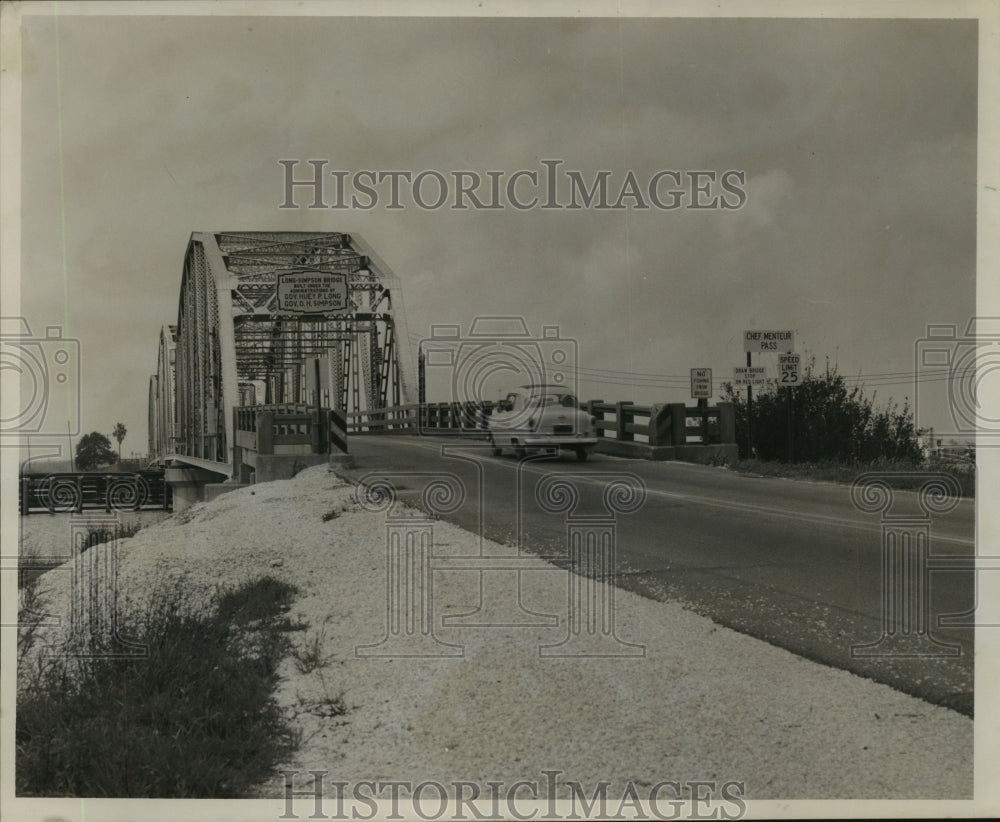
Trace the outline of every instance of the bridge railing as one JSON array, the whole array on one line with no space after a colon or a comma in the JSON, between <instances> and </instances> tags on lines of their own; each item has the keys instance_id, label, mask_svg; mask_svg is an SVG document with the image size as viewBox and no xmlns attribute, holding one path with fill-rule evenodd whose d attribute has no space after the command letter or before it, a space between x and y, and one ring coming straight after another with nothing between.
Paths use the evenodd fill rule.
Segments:
<instances>
[{"instance_id":1,"label":"bridge railing","mask_svg":"<svg viewBox=\"0 0 1000 822\"><path fill-rule=\"evenodd\" d=\"M609 403L602 400L592 400L583 405L594 418L598 436L625 442L638 442L654 446L669 446L684 445L694 442L702 444L735 444L735 413L731 403L723 403L713 406L688 407L683 403L640 405L627 401Z\"/></svg>"},{"instance_id":2,"label":"bridge railing","mask_svg":"<svg viewBox=\"0 0 1000 822\"><path fill-rule=\"evenodd\" d=\"M419 404L410 404L369 411L350 412L345 415L349 433L375 433L380 434L411 431L417 428Z\"/></svg>"},{"instance_id":3,"label":"bridge railing","mask_svg":"<svg viewBox=\"0 0 1000 822\"><path fill-rule=\"evenodd\" d=\"M735 444L735 415L731 403L721 403L716 406L687 407L684 403L640 405L627 401L609 403L602 400L592 400L580 406L594 417L598 437L657 446L684 445L695 442L707 444ZM404 405L369 411L353 412L346 415L348 431L359 434L425 433L448 435L484 436L496 402L477 403L429 403Z\"/></svg>"},{"instance_id":4,"label":"bridge railing","mask_svg":"<svg viewBox=\"0 0 1000 822\"><path fill-rule=\"evenodd\" d=\"M370 411L351 412L346 415L349 431L356 433L377 433L381 434L425 432L439 434L481 434L487 429L487 421L497 404L490 401L482 403L431 403L403 405Z\"/></svg>"},{"instance_id":5,"label":"bridge railing","mask_svg":"<svg viewBox=\"0 0 1000 822\"><path fill-rule=\"evenodd\" d=\"M39 512L58 513L78 513L85 510L122 511L137 511L145 509L158 509L169 510L171 506L171 488L165 483L163 471L146 470L135 472L65 472L45 474L24 474L19 479L19 512L23 515Z\"/></svg>"}]
</instances>

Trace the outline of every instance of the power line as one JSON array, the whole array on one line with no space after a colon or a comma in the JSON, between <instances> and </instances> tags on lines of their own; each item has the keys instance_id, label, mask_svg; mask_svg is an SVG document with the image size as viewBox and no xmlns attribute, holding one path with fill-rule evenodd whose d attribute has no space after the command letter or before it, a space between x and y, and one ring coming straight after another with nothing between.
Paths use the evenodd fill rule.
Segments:
<instances>
[{"instance_id":1,"label":"power line","mask_svg":"<svg viewBox=\"0 0 1000 822\"><path fill-rule=\"evenodd\" d=\"M681 388L689 386L690 374L667 374L652 372L634 372L621 369L608 369L580 366L574 369L551 367L545 368L548 372L574 375L582 381L616 385L634 385L638 387L666 387ZM851 376L840 374L845 381L854 384L875 387L921 383L945 382L954 380L956 376L948 372L935 371L916 374L912 371L876 372ZM470 340L428 340L417 334L410 333L411 339L421 342L431 342L435 345L448 346L457 346L470 343ZM724 378L722 382L732 381Z\"/></svg>"}]
</instances>

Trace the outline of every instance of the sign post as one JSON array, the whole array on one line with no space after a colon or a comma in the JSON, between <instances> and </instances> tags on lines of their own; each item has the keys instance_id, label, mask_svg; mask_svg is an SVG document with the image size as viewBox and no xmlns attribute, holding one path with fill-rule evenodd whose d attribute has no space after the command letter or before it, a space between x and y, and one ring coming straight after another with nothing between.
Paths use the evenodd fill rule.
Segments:
<instances>
[{"instance_id":1,"label":"sign post","mask_svg":"<svg viewBox=\"0 0 1000 822\"><path fill-rule=\"evenodd\" d=\"M789 386L786 393L787 397L787 437L788 441L787 450L789 463L794 462L794 434L793 415L794 411L793 398L794 387Z\"/></svg>"},{"instance_id":2,"label":"sign post","mask_svg":"<svg viewBox=\"0 0 1000 822\"><path fill-rule=\"evenodd\" d=\"M790 352L794 349L794 332L790 330L745 330L744 335L744 347L746 354L747 369L751 371L752 363L751 356L753 352L762 353L776 353L785 351ZM753 457L752 438L752 383L747 382L747 443L748 457Z\"/></svg>"},{"instance_id":3,"label":"sign post","mask_svg":"<svg viewBox=\"0 0 1000 822\"><path fill-rule=\"evenodd\" d=\"M752 385L748 381L747 386L747 459L753 459L752 434L752 420L753 416L752 397ZM748 373L752 367L751 352L748 348L746 352L746 365Z\"/></svg>"},{"instance_id":4,"label":"sign post","mask_svg":"<svg viewBox=\"0 0 1000 822\"><path fill-rule=\"evenodd\" d=\"M796 354L785 354L779 356L779 363L780 383L786 390L787 442L787 453L789 462L794 462L794 425L793 421L794 407L794 388L800 381L800 356Z\"/></svg>"},{"instance_id":5,"label":"sign post","mask_svg":"<svg viewBox=\"0 0 1000 822\"><path fill-rule=\"evenodd\" d=\"M701 412L701 435L703 444L708 444L708 400L712 395L712 370L708 368L691 368L690 372L691 384L691 397L697 399L699 408Z\"/></svg>"},{"instance_id":6,"label":"sign post","mask_svg":"<svg viewBox=\"0 0 1000 822\"><path fill-rule=\"evenodd\" d=\"M767 385L767 369L762 366L753 366L741 367L733 368L733 383L736 388L746 387L747 391L747 444L748 456L752 454L752 387L756 385L762 387ZM747 351L747 361L750 362L751 354Z\"/></svg>"}]
</instances>

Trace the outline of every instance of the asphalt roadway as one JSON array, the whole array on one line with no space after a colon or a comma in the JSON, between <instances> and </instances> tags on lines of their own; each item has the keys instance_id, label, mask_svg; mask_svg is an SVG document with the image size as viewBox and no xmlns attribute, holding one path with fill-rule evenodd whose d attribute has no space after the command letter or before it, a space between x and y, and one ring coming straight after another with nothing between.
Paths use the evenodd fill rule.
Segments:
<instances>
[{"instance_id":1,"label":"asphalt roadway","mask_svg":"<svg viewBox=\"0 0 1000 822\"><path fill-rule=\"evenodd\" d=\"M509 547L511 555L530 552L562 565L567 564L567 517L609 517L604 490L624 474L638 477L645 489L645 503L637 511L613 514L618 558L614 584L658 601L677 600L714 621L816 661L850 671L971 716L973 712L974 633L969 615L975 607L974 548L974 501L962 499L952 511L931 517L930 565L924 579L928 608L902 631L901 622L885 615L884 605L895 601L883 594L883 526L879 514L858 510L847 485L745 476L719 467L623 459L595 453L583 464L569 452L556 457L535 454L522 461L511 456L493 457L485 443L471 439L401 436L352 436L349 446L357 467L342 474L355 481L385 475L397 488L401 501L423 508L422 490L438 475L464 486L464 504L441 518ZM579 499L572 512L544 510L535 496L558 477L575 487ZM894 490L892 515L920 515L916 493Z\"/></svg>"}]
</instances>

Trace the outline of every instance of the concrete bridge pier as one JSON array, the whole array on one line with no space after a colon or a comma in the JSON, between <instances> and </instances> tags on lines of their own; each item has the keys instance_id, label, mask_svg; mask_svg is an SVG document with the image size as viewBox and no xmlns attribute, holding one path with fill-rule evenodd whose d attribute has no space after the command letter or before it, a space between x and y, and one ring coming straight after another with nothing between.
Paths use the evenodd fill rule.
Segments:
<instances>
[{"instance_id":1,"label":"concrete bridge pier","mask_svg":"<svg viewBox=\"0 0 1000 822\"><path fill-rule=\"evenodd\" d=\"M164 480L171 486L174 512L180 512L199 502L212 500L223 493L245 487L243 483L229 481L227 476L218 472L192 466L165 468Z\"/></svg>"}]
</instances>

